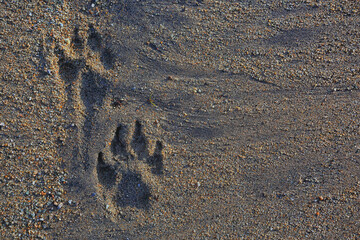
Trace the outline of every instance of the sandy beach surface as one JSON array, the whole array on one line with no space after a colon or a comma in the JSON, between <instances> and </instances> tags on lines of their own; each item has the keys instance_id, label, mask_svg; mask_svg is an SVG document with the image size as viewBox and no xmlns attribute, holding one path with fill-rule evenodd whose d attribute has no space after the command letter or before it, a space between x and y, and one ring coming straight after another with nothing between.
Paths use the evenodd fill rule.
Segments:
<instances>
[{"instance_id":1,"label":"sandy beach surface","mask_svg":"<svg viewBox=\"0 0 360 240\"><path fill-rule=\"evenodd\" d=\"M80 1L58 0L0 0L0 239L360 239L360 24L360 5L355 1L307 0L300 1L222 0L88 0Z\"/></svg>"}]
</instances>

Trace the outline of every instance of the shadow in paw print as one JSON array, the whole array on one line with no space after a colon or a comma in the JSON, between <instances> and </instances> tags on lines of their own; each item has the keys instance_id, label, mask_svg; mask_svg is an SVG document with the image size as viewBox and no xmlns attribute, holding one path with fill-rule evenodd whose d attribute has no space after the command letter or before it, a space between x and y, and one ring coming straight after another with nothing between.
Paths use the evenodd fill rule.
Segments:
<instances>
[{"instance_id":1,"label":"shadow in paw print","mask_svg":"<svg viewBox=\"0 0 360 240\"><path fill-rule=\"evenodd\" d=\"M99 51L101 47L102 42L102 38L101 36L92 25L90 25L88 31L88 44L91 49L91 50L95 51Z\"/></svg>"},{"instance_id":2,"label":"shadow in paw print","mask_svg":"<svg viewBox=\"0 0 360 240\"><path fill-rule=\"evenodd\" d=\"M105 69L109 69L113 68L115 61L115 55L111 49L109 48L104 48L103 52L102 50L100 61L101 60L105 68Z\"/></svg>"},{"instance_id":3,"label":"shadow in paw print","mask_svg":"<svg viewBox=\"0 0 360 240\"><path fill-rule=\"evenodd\" d=\"M152 166L152 173L155 174L159 175L163 174L163 157L162 153L163 147L162 143L159 140L158 142L157 140L155 149L154 154L147 159L147 163L151 166Z\"/></svg>"},{"instance_id":4,"label":"shadow in paw print","mask_svg":"<svg viewBox=\"0 0 360 240\"><path fill-rule=\"evenodd\" d=\"M77 26L74 30L73 38L72 39L72 43L74 47L76 50L80 50L84 49L84 44L83 40L79 35L79 29Z\"/></svg>"},{"instance_id":5,"label":"shadow in paw print","mask_svg":"<svg viewBox=\"0 0 360 240\"><path fill-rule=\"evenodd\" d=\"M102 77L98 74L92 71L90 71L82 75L82 82L81 97L86 107L88 112L91 112L94 105L101 106L106 95L106 93L109 88L108 84L106 79Z\"/></svg>"},{"instance_id":6,"label":"shadow in paw print","mask_svg":"<svg viewBox=\"0 0 360 240\"><path fill-rule=\"evenodd\" d=\"M103 40L103 39L93 26L89 26L88 35L88 44L89 46L93 51L100 52L100 59L105 69L109 69L113 68L115 61L115 55L111 48L110 47L110 42L106 41L104 45Z\"/></svg>"},{"instance_id":7,"label":"shadow in paw print","mask_svg":"<svg viewBox=\"0 0 360 240\"><path fill-rule=\"evenodd\" d=\"M77 79L79 72L80 68L79 64L80 65L79 61L73 60L69 60L64 58L60 58L58 62L59 68L59 73L61 77L65 82L66 83L72 83Z\"/></svg>"},{"instance_id":8,"label":"shadow in paw print","mask_svg":"<svg viewBox=\"0 0 360 240\"><path fill-rule=\"evenodd\" d=\"M150 199L151 195L149 187L141 180L141 175L131 171L128 171L123 173L121 181L119 184L119 192L117 204L121 207L131 206L140 209L149 209L150 205Z\"/></svg>"},{"instance_id":9,"label":"shadow in paw print","mask_svg":"<svg viewBox=\"0 0 360 240\"><path fill-rule=\"evenodd\" d=\"M95 112L94 106L98 106L101 107L104 99L109 88L108 84L105 78L102 77L98 74L92 71L87 72L82 75L82 80L81 97L84 104L86 108L86 114L83 129L85 138L89 139L91 134L93 119Z\"/></svg>"},{"instance_id":10,"label":"shadow in paw print","mask_svg":"<svg viewBox=\"0 0 360 240\"><path fill-rule=\"evenodd\" d=\"M110 188L115 184L116 178L117 175L115 170L114 167L105 163L103 154L101 151L98 156L97 173L99 181L101 184L108 188Z\"/></svg>"},{"instance_id":11,"label":"shadow in paw print","mask_svg":"<svg viewBox=\"0 0 360 240\"><path fill-rule=\"evenodd\" d=\"M114 138L112 141L111 146L111 150L114 156L116 156L118 155L122 157L126 160L128 160L129 155L126 149L126 128L125 126L120 124L117 128L115 134Z\"/></svg>"},{"instance_id":12,"label":"shadow in paw print","mask_svg":"<svg viewBox=\"0 0 360 240\"><path fill-rule=\"evenodd\" d=\"M77 79L79 75L80 69L82 68L83 62L82 60L72 60L67 58L62 50L56 49L55 52L58 56L58 60L59 74L62 80L64 81L65 85L65 89L67 93L67 99L66 108L69 109L73 109L74 94L72 88L73 84Z\"/></svg>"},{"instance_id":13,"label":"shadow in paw print","mask_svg":"<svg viewBox=\"0 0 360 240\"><path fill-rule=\"evenodd\" d=\"M136 121L135 124L135 128L133 136L133 139L131 143L131 147L133 148L136 153L139 160L143 160L147 158L149 154L148 152L147 145L147 141L144 133L143 132L141 123L138 121Z\"/></svg>"}]
</instances>

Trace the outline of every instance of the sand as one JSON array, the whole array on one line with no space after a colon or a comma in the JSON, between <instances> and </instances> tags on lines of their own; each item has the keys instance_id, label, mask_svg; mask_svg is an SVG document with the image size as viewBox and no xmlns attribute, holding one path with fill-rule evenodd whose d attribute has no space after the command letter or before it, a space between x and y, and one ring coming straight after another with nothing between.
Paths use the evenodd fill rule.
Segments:
<instances>
[{"instance_id":1,"label":"sand","mask_svg":"<svg viewBox=\"0 0 360 240\"><path fill-rule=\"evenodd\" d=\"M353 1L235 1L191 0L167 1L153 0L71 1L59 0L17 1L0 1L0 97L0 200L0 239L355 239L360 238L360 208L359 73L359 5Z\"/></svg>"}]
</instances>

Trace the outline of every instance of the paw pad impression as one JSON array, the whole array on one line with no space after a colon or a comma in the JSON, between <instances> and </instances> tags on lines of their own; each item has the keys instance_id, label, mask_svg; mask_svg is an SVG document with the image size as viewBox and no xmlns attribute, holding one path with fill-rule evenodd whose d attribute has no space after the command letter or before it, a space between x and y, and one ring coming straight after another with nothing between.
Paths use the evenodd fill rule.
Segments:
<instances>
[{"instance_id":1,"label":"paw pad impression","mask_svg":"<svg viewBox=\"0 0 360 240\"><path fill-rule=\"evenodd\" d=\"M156 141L154 153L150 155L148 145L149 144L143 130L142 124L136 120L134 130L129 144L127 126L120 124L116 129L110 148L110 159L106 159L105 155L102 151L98 155L96 171L98 180L103 187L103 194L105 198L111 197L112 202L119 207L131 206L140 209L149 209L153 186L149 182L144 179L144 174L149 177L152 178L163 174L163 145L161 141ZM145 173L143 168L139 167L142 164L147 164L151 169L150 173Z\"/></svg>"}]
</instances>

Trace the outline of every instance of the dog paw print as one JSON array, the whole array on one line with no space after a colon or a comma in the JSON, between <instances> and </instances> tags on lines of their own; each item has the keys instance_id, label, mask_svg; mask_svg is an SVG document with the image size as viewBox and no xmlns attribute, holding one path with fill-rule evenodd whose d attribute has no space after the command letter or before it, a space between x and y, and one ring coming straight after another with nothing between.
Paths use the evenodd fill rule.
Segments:
<instances>
[{"instance_id":1,"label":"dog paw print","mask_svg":"<svg viewBox=\"0 0 360 240\"><path fill-rule=\"evenodd\" d=\"M116 62L116 55L110 38L104 37L91 25L86 26L84 24L81 28L76 27L71 35L67 37L58 37L56 42L52 47L52 53L48 54L55 57L51 59L52 67L62 81L64 85L66 100L63 108L66 112L68 119L73 122L77 122L77 126L81 126L78 130L78 134L73 136L79 139L76 141L87 143L91 138L93 129L97 114L105 107L106 98L113 87L113 82L107 77L108 69L114 69ZM78 145L76 151L81 152L82 157L81 161L85 170L91 169L90 157L87 154L88 149L86 144L82 145Z\"/></svg>"},{"instance_id":2,"label":"dog paw print","mask_svg":"<svg viewBox=\"0 0 360 240\"><path fill-rule=\"evenodd\" d=\"M102 194L107 205L123 208L128 206L140 209L149 209L151 204L151 200L154 197L152 192L156 187L153 180L163 174L163 145L161 141L156 141L154 150L151 155L149 151L149 143L144 133L142 124L136 120L132 135L129 135L127 126L120 124L117 128L110 146L98 154L96 170L97 178L102 190Z\"/></svg>"},{"instance_id":3,"label":"dog paw print","mask_svg":"<svg viewBox=\"0 0 360 240\"><path fill-rule=\"evenodd\" d=\"M107 78L103 76L106 71L113 68L116 61L116 57L107 38L106 42L99 32L91 25L87 27L80 29L76 27L73 32L72 37L65 38L64 43L57 46L54 51L57 58L57 67L59 75L64 82L68 100L67 108L71 108L79 103L84 106L88 121L94 116L94 108L102 107L106 95L112 86L112 84Z\"/></svg>"}]
</instances>

